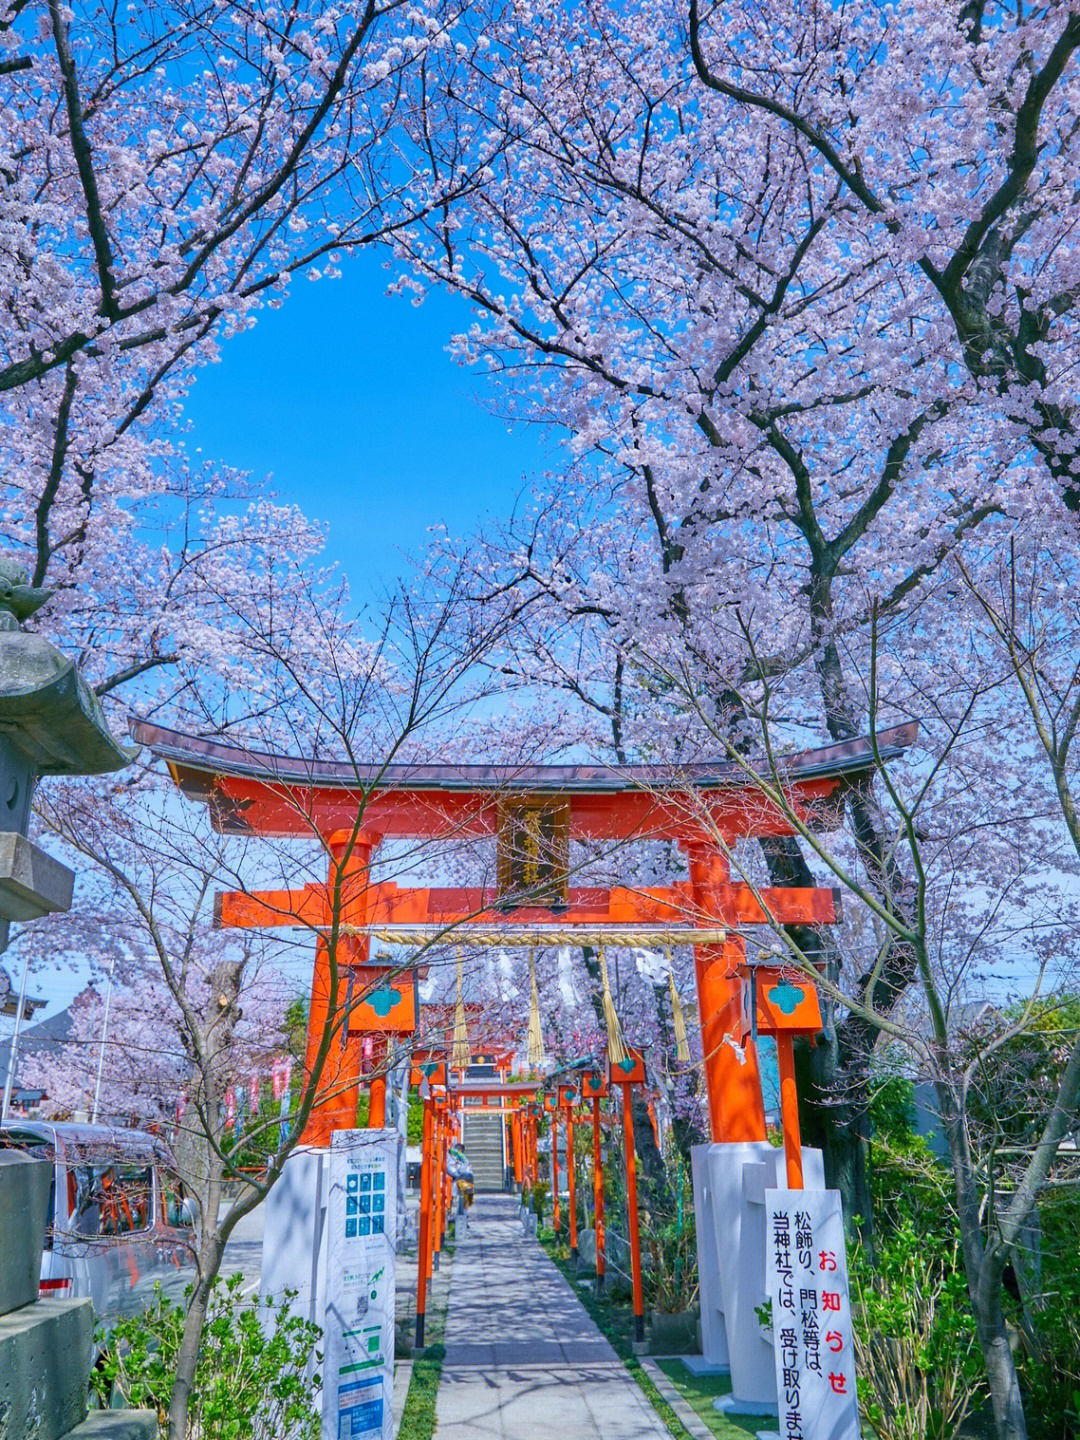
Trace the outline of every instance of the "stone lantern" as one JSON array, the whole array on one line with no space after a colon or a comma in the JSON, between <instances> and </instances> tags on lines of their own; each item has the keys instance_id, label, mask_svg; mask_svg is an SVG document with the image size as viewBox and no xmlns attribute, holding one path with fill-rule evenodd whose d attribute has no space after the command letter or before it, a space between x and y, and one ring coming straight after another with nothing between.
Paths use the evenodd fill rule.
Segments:
<instances>
[{"instance_id":1,"label":"stone lantern","mask_svg":"<svg viewBox=\"0 0 1080 1440\"><path fill-rule=\"evenodd\" d=\"M0 952L6 947L10 922L31 920L70 908L75 874L26 837L34 786L39 775L75 776L114 772L129 763L135 753L120 744L110 732L98 701L73 662L42 636L22 631L19 625L48 599L50 592L31 587L26 570L10 561L0 560Z\"/></svg>"},{"instance_id":2,"label":"stone lantern","mask_svg":"<svg viewBox=\"0 0 1080 1440\"><path fill-rule=\"evenodd\" d=\"M46 602L49 592L31 587L23 567L0 559L0 952L6 947L10 922L31 920L70 908L75 874L26 837L34 785L40 775L88 775L119 770L133 757L110 733L97 700L72 661L41 636L23 632L19 624ZM52 1162L0 1146L0 1416L0 1440L19 1440L32 1434L40 1440L151 1440L157 1429L155 1414L143 1411L86 1413L94 1317L90 1300L39 1296L39 1280L49 1209ZM0 994L10 1000L11 982L1 969ZM14 1008L17 1027L26 1012L23 992Z\"/></svg>"}]
</instances>

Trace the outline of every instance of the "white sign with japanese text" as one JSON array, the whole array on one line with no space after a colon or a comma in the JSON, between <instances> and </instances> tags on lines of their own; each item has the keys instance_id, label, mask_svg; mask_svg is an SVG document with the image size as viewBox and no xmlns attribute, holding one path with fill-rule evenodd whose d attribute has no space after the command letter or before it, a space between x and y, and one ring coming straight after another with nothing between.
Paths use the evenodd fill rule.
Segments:
<instances>
[{"instance_id":1,"label":"white sign with japanese text","mask_svg":"<svg viewBox=\"0 0 1080 1440\"><path fill-rule=\"evenodd\" d=\"M766 1190L766 1286L771 1305L781 1440L859 1440L852 1327L841 1203L837 1190Z\"/></svg>"},{"instance_id":2,"label":"white sign with japanese text","mask_svg":"<svg viewBox=\"0 0 1080 1440\"><path fill-rule=\"evenodd\" d=\"M326 1218L328 1233L325 1321L324 1326L323 1440L392 1440L395 1297L395 1228L399 1133L394 1130L334 1131L329 1158L329 1191Z\"/></svg>"}]
</instances>

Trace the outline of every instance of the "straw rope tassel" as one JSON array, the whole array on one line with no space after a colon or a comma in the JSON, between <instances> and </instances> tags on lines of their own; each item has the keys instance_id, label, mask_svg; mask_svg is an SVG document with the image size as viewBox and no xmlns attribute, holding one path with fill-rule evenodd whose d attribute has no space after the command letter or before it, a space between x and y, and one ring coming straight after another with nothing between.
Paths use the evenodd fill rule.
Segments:
<instances>
[{"instance_id":1,"label":"straw rope tassel","mask_svg":"<svg viewBox=\"0 0 1080 1440\"><path fill-rule=\"evenodd\" d=\"M530 947L529 956L530 984L531 988L527 1046L527 1057L530 1068L536 1069L544 1062L544 1051L535 966L535 952Z\"/></svg>"},{"instance_id":2,"label":"straw rope tassel","mask_svg":"<svg viewBox=\"0 0 1080 1440\"><path fill-rule=\"evenodd\" d=\"M471 1047L468 1034L467 1021L463 998L463 953L458 949L457 956L457 994L451 1060L452 1068L463 1070L471 1064Z\"/></svg>"},{"instance_id":3,"label":"straw rope tassel","mask_svg":"<svg viewBox=\"0 0 1080 1440\"><path fill-rule=\"evenodd\" d=\"M608 1037L608 1057L612 1064L621 1064L628 1058L621 1025L616 1010L610 987L605 951L602 944L599 948L599 958L602 986L602 1002Z\"/></svg>"},{"instance_id":4,"label":"straw rope tassel","mask_svg":"<svg viewBox=\"0 0 1080 1440\"><path fill-rule=\"evenodd\" d=\"M675 984L673 958L669 948L666 953L669 965L669 982L672 1007L673 1027L676 1045L676 1058L681 1063L689 1063L691 1058L684 1015L679 995Z\"/></svg>"}]
</instances>

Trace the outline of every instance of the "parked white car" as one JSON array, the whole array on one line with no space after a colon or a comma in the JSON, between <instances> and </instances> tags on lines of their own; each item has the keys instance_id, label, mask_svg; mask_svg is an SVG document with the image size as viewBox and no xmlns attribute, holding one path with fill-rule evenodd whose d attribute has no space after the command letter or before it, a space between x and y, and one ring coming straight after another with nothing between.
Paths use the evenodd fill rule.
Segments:
<instances>
[{"instance_id":1,"label":"parked white car","mask_svg":"<svg viewBox=\"0 0 1080 1440\"><path fill-rule=\"evenodd\" d=\"M92 1300L99 1322L107 1326L121 1317L145 1309L152 1301L155 1281L178 1303L195 1275L193 1209L173 1171L164 1145L151 1134L111 1127L30 1121L11 1123L0 1130L0 1148L15 1148L53 1163L47 1234L39 1293Z\"/></svg>"}]
</instances>

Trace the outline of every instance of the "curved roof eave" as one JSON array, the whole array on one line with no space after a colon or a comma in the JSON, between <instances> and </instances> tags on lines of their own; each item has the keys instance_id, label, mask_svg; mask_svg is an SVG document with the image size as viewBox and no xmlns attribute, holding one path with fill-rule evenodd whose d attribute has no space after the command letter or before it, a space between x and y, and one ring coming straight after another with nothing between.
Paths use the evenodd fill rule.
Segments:
<instances>
[{"instance_id":1,"label":"curved roof eave","mask_svg":"<svg viewBox=\"0 0 1080 1440\"><path fill-rule=\"evenodd\" d=\"M516 793L614 793L679 785L707 789L745 785L747 780L740 766L727 760L678 766L638 765L392 764L381 766L276 754L227 744L210 738L193 736L132 717L128 725L133 738L177 771L204 775L210 778L244 778L280 785L349 790L356 788ZM862 737L782 757L783 773L788 781L847 775L872 769L874 762L870 739ZM877 747L883 760L895 759L916 741L919 722L913 721L877 733Z\"/></svg>"}]
</instances>

